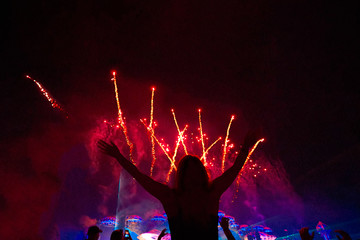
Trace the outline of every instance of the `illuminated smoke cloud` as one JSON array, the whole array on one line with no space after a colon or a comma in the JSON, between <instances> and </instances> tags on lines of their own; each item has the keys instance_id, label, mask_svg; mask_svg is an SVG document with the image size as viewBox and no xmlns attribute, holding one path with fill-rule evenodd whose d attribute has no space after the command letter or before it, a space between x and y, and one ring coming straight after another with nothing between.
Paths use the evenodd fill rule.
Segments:
<instances>
[{"instance_id":1,"label":"illuminated smoke cloud","mask_svg":"<svg viewBox=\"0 0 360 240\"><path fill-rule=\"evenodd\" d=\"M79 222L81 226L85 229L87 229L89 227L97 224L97 219L93 219L88 216L83 215L83 216L80 217Z\"/></svg>"}]
</instances>

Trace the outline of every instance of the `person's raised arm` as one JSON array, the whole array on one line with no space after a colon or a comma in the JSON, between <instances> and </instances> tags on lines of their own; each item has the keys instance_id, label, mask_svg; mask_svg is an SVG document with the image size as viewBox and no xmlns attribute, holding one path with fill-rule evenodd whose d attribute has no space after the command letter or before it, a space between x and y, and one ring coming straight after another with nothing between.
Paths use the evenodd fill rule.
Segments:
<instances>
[{"instance_id":1,"label":"person's raised arm","mask_svg":"<svg viewBox=\"0 0 360 240\"><path fill-rule=\"evenodd\" d=\"M260 131L258 130L254 131L248 132L245 138L244 143L241 149L239 154L235 160L234 164L228 169L220 176L213 181L213 187L216 192L221 195L233 182L236 178L243 166L247 158L248 154L250 150L256 143L261 137Z\"/></svg>"},{"instance_id":2,"label":"person's raised arm","mask_svg":"<svg viewBox=\"0 0 360 240\"><path fill-rule=\"evenodd\" d=\"M338 233L342 236L341 237L338 235L335 236L340 240L351 240L351 239L350 235L346 232L342 230L334 230L334 232Z\"/></svg>"},{"instance_id":3,"label":"person's raised arm","mask_svg":"<svg viewBox=\"0 0 360 240\"><path fill-rule=\"evenodd\" d=\"M315 231L314 233L313 231L311 235L310 236L309 229L308 227L304 227L300 229L299 232L301 239L302 240L313 240L314 238Z\"/></svg>"},{"instance_id":4,"label":"person's raised arm","mask_svg":"<svg viewBox=\"0 0 360 240\"><path fill-rule=\"evenodd\" d=\"M226 236L228 240L235 240L235 238L231 232L229 228L229 219L225 217L224 216L221 220L220 225L223 229L224 233Z\"/></svg>"},{"instance_id":5,"label":"person's raised arm","mask_svg":"<svg viewBox=\"0 0 360 240\"><path fill-rule=\"evenodd\" d=\"M134 164L132 163L121 154L117 146L112 142L109 144L102 140L99 140L97 144L99 149L105 154L115 158L126 171L133 177L137 180L142 187L155 197L159 199L168 194L169 187L152 179L152 178L140 172Z\"/></svg>"},{"instance_id":6,"label":"person's raised arm","mask_svg":"<svg viewBox=\"0 0 360 240\"><path fill-rule=\"evenodd\" d=\"M164 228L159 235L157 239L157 240L161 240L162 238L163 237L167 234L166 231L168 229Z\"/></svg>"}]
</instances>

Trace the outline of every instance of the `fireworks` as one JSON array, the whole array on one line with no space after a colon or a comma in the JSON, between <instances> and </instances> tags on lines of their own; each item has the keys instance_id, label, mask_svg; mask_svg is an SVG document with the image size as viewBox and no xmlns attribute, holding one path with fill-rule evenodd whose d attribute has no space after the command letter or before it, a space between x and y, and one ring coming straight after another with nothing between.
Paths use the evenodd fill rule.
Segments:
<instances>
[{"instance_id":1,"label":"fireworks","mask_svg":"<svg viewBox=\"0 0 360 240\"><path fill-rule=\"evenodd\" d=\"M152 176L156 160L155 142L158 144L171 163L167 178L168 180L172 171L177 169L175 164L178 151L181 145L186 155L190 154L186 145L186 137L185 133L188 129L190 125L186 125L181 131L176 117L174 109L171 109L172 116L178 133L176 142L172 156L170 156L170 147L159 141L155 134L155 128L156 124L154 120L154 103L155 87L152 87L150 105L150 120L148 125L145 124L144 120L141 120L150 135L151 145L151 153L152 159L150 171L150 176ZM124 116L120 104L117 82L116 73L117 72L113 71L111 80L113 81L115 98L117 106L117 123L112 123L105 120L103 121L111 127L120 128L130 149L129 157L134 164L133 151L134 146L129 137ZM220 137L214 141L211 145L206 148L205 139L206 134L203 131L203 126L201 113L201 109L198 109L198 120L200 137L196 137L197 141L200 145L201 150L200 159L206 167L208 165L207 156L212 147L222 139L222 137ZM223 144L221 163L221 172L225 172L225 164L228 151L235 146L230 143L229 136L231 125L235 117L232 115L227 128L226 135ZM41 83L27 75L26 77L34 82L38 87L43 95L50 103L52 107L64 113L67 117L68 115L64 109L47 90L43 87ZM264 139L260 139L254 146L249 153L245 162L244 167L249 162L252 164L246 168L254 171L254 178L262 171L268 170L255 163L253 163L250 157L260 142L264 141ZM240 175L242 174L244 169L242 169ZM190 141L194 144L195 141Z\"/></svg>"},{"instance_id":2,"label":"fireworks","mask_svg":"<svg viewBox=\"0 0 360 240\"><path fill-rule=\"evenodd\" d=\"M201 109L198 109L199 115L199 128L201 141L202 149L202 154L203 158L202 158L204 161L205 164L206 162L205 148L204 137L202 126L201 115Z\"/></svg>"},{"instance_id":3,"label":"fireworks","mask_svg":"<svg viewBox=\"0 0 360 240\"><path fill-rule=\"evenodd\" d=\"M227 128L226 136L225 138L223 151L222 164L222 172L224 172L225 168L225 162L227 150L228 138L230 130L231 124L235 117L234 115L232 116L231 117L231 118Z\"/></svg>"},{"instance_id":4,"label":"fireworks","mask_svg":"<svg viewBox=\"0 0 360 240\"><path fill-rule=\"evenodd\" d=\"M151 128L154 133L155 129L155 127L154 129L155 124L153 124L153 119L154 101L154 97L155 87L153 87L152 90L151 101L150 118L149 128ZM155 145L155 141L153 136L151 136L152 155L152 160L150 172L150 175L151 177L153 173L153 169L155 164L156 158Z\"/></svg>"},{"instance_id":5,"label":"fireworks","mask_svg":"<svg viewBox=\"0 0 360 240\"><path fill-rule=\"evenodd\" d=\"M114 89L115 95L118 111L118 121L124 134L126 142L130 149L129 157L134 164L133 155L133 145L130 141L128 136L127 131L126 125L124 119L122 115L122 111L120 105L120 101L119 101L117 84L116 79L116 73L117 72L113 71L113 78L111 79L114 83Z\"/></svg>"},{"instance_id":6,"label":"fireworks","mask_svg":"<svg viewBox=\"0 0 360 240\"><path fill-rule=\"evenodd\" d=\"M264 142L266 140L263 138L259 140L258 140L249 152L245 162L244 165L245 166L247 162L248 161L255 150L260 142Z\"/></svg>"},{"instance_id":7,"label":"fireworks","mask_svg":"<svg viewBox=\"0 0 360 240\"><path fill-rule=\"evenodd\" d=\"M261 166L261 165L257 163L250 159L249 159L248 163L249 167L245 167L248 168L246 169L253 172L253 177L255 177L255 178L260 174L262 173L260 172L266 172L267 170L268 169Z\"/></svg>"},{"instance_id":8,"label":"fireworks","mask_svg":"<svg viewBox=\"0 0 360 240\"><path fill-rule=\"evenodd\" d=\"M67 113L60 104L58 104L54 97L52 97L48 90L45 89L40 82L39 82L28 75L26 75L26 79L27 78L33 81L38 87L45 98L50 102L52 107L55 109L57 109L65 114L66 118L68 118L68 114Z\"/></svg>"},{"instance_id":9,"label":"fireworks","mask_svg":"<svg viewBox=\"0 0 360 240\"><path fill-rule=\"evenodd\" d=\"M205 159L206 155L211 148L220 140L223 138L221 137L220 137L212 143L206 150L203 154L201 158L202 159L200 160ZM207 165L206 161L205 163L205 167Z\"/></svg>"},{"instance_id":10,"label":"fireworks","mask_svg":"<svg viewBox=\"0 0 360 240\"><path fill-rule=\"evenodd\" d=\"M143 124L147 129L151 135L152 138L155 139L155 140L161 148L170 161L171 163L171 167L175 168L176 169L175 163L174 162L168 153L168 152L165 148L163 144L161 144L159 140L158 140L154 134L153 130L151 128L147 127L146 126L145 122L141 119L140 120L142 124L143 122Z\"/></svg>"},{"instance_id":11,"label":"fireworks","mask_svg":"<svg viewBox=\"0 0 360 240\"><path fill-rule=\"evenodd\" d=\"M178 149L180 144L180 142L184 142L184 136L183 138L184 133L187 129L188 125L187 124L184 128L179 134L177 138L176 145L174 152L174 153L173 157L174 161L177 154Z\"/></svg>"},{"instance_id":12,"label":"fireworks","mask_svg":"<svg viewBox=\"0 0 360 240\"><path fill-rule=\"evenodd\" d=\"M246 166L248 162L252 162L252 160L250 160L250 158L253 153L257 147L260 142L264 142L266 140L263 138L259 140L258 140L249 152L245 161L239 175L238 174L237 183L238 186L240 182L240 178L244 171L245 167ZM254 167L257 165L253 164L253 168ZM258 175L254 174L254 178L255 177ZM252 169L250 166L250 170L253 170L255 169ZM266 169L265 170L266 172Z\"/></svg>"},{"instance_id":13,"label":"fireworks","mask_svg":"<svg viewBox=\"0 0 360 240\"><path fill-rule=\"evenodd\" d=\"M183 132L182 134L179 127L179 126L177 122L177 121L174 109L171 109L171 110L175 124L179 134L180 140L183 146L185 153L186 154L188 154L186 146L184 142Z\"/></svg>"},{"instance_id":14,"label":"fireworks","mask_svg":"<svg viewBox=\"0 0 360 240\"><path fill-rule=\"evenodd\" d=\"M181 145L186 155L189 154L189 147L186 143L187 137L185 133L189 128L187 124L181 131L173 108L171 111L177 132L177 135L174 147L172 152L170 146L164 142L162 138L159 139L155 134L154 105L155 88L153 86L152 89L150 103L150 120L147 124L145 118L140 120L146 129L149 135L151 144L151 152L152 160L150 170L150 176L152 176L156 160L155 142L157 144L168 159L170 163L169 170L166 176L166 182L169 182L170 177L174 170L177 171L176 164L176 158ZM207 147L205 142L208 138L204 132L201 113L201 109L198 109L198 122L199 126L198 129L200 136L193 137L193 133L192 132L190 142L199 144L199 148L190 147L190 152L193 152L197 149L201 149L200 159L203 163L205 167L211 167L212 171L224 173L225 169L225 164L227 160L231 160L233 158L234 154L227 156L230 149L234 148L234 144L230 142L229 137L231 125L236 116L231 116L229 123L227 127L226 133L222 147L221 162L218 163L214 162L216 153L208 158L213 160L211 162L207 161L207 157L210 151L216 143L223 139L222 137L217 138L211 145ZM110 125L121 129L124 134L127 144L130 148L130 157L133 162L132 155L133 145L128 137L126 125L120 105L118 94L118 91L115 72L113 72L113 76L115 96L118 109L118 125ZM254 171L254 178L262 171L267 171L258 164L249 159L259 143L265 140L260 138L249 152L244 165L248 169ZM239 186L240 177L244 171L244 166L237 179L237 189ZM247 166L249 161L252 166ZM195 137L197 141L193 141Z\"/></svg>"},{"instance_id":15,"label":"fireworks","mask_svg":"<svg viewBox=\"0 0 360 240\"><path fill-rule=\"evenodd\" d=\"M184 129L180 132L176 142L176 145L173 156L173 162L177 161L175 160L179 146L181 141L183 141L182 137L187 128L187 124ZM166 182L169 182L170 178L170 174L171 174L174 168L172 165L167 175Z\"/></svg>"}]
</instances>

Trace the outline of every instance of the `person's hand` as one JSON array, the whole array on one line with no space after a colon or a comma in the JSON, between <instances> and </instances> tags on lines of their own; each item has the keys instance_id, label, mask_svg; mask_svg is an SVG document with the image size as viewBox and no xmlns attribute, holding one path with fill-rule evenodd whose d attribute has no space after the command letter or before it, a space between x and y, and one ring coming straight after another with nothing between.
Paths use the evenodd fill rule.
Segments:
<instances>
[{"instance_id":1,"label":"person's hand","mask_svg":"<svg viewBox=\"0 0 360 240\"><path fill-rule=\"evenodd\" d=\"M121 157L122 156L117 146L111 141L110 144L102 140L99 140L97 143L98 148L105 154L106 154L115 158Z\"/></svg>"},{"instance_id":2,"label":"person's hand","mask_svg":"<svg viewBox=\"0 0 360 240\"><path fill-rule=\"evenodd\" d=\"M222 218L220 222L220 226L224 229L222 230L225 230L229 229L229 218L223 217Z\"/></svg>"},{"instance_id":3,"label":"person's hand","mask_svg":"<svg viewBox=\"0 0 360 240\"><path fill-rule=\"evenodd\" d=\"M249 149L255 145L257 141L263 138L262 128L258 128L248 131L248 132L245 137L243 146L245 149Z\"/></svg>"},{"instance_id":4,"label":"person's hand","mask_svg":"<svg viewBox=\"0 0 360 240\"><path fill-rule=\"evenodd\" d=\"M168 229L164 228L158 237L158 240L159 240L167 234L166 231Z\"/></svg>"},{"instance_id":5,"label":"person's hand","mask_svg":"<svg viewBox=\"0 0 360 240\"><path fill-rule=\"evenodd\" d=\"M351 240L351 239L350 235L346 232L342 230L334 230L334 232L338 233L343 237L341 237L337 235L335 236L340 240Z\"/></svg>"},{"instance_id":6,"label":"person's hand","mask_svg":"<svg viewBox=\"0 0 360 240\"><path fill-rule=\"evenodd\" d=\"M308 227L304 227L300 229L299 233L302 240L313 240L314 236L314 233L316 232L312 232L311 236L309 233L309 229Z\"/></svg>"}]
</instances>

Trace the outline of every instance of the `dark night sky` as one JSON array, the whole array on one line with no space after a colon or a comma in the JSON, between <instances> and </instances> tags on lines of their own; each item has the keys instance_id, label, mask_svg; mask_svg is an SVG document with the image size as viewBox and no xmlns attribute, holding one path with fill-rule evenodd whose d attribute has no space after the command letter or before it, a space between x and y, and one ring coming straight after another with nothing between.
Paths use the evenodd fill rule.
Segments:
<instances>
[{"instance_id":1,"label":"dark night sky","mask_svg":"<svg viewBox=\"0 0 360 240\"><path fill-rule=\"evenodd\" d=\"M106 0L102 2L77 0L73 1L12 1L4 11L5 21L2 40L1 118L2 164L0 173L6 177L35 180L25 185L14 182L12 186L19 191L33 188L40 175L51 183L42 185L46 194L44 206L34 210L40 216L61 184L58 170L61 155L72 146L83 142L84 132L93 127L97 118L114 116L112 85L108 81L112 69L118 70L124 80L123 103L128 109L129 117L136 116L148 106L138 107L147 100L148 86L157 85L160 107L168 109L175 105L185 113L190 113L199 106L205 109L214 126L227 121L229 114L241 115L245 126L233 127L239 132L238 143L249 128L261 125L268 140L264 147L265 154L281 160L295 189L305 202L314 199L328 203L329 207L319 208L315 203L308 210L323 214L331 223L359 218L360 187L357 180L360 156L359 134L360 107L358 53L358 7L355 2L331 3L324 1L182 1L157 0L153 1ZM72 119L66 120L49 106L24 74L29 74L40 81L70 113ZM9 216L7 209L25 197L14 197L7 187L7 179L3 179L0 191L0 210ZM28 145L35 139L41 139L48 144L35 144L42 155ZM337 204L340 208L336 214L325 212ZM41 155L41 159L52 158L51 164L33 159ZM67 132L66 139L61 137L54 127ZM308 213L311 224L316 221ZM52 145L62 146L52 151Z\"/></svg>"}]
</instances>

